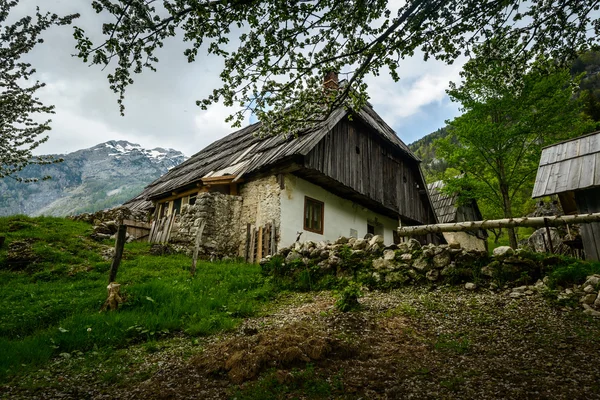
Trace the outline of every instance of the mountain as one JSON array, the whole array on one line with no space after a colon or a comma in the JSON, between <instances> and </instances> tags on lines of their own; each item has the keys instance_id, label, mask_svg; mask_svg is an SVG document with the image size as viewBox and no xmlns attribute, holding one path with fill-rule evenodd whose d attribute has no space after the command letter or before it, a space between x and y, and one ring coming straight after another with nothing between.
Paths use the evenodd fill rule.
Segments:
<instances>
[{"instance_id":1,"label":"mountain","mask_svg":"<svg viewBox=\"0 0 600 400\"><path fill-rule=\"evenodd\" d=\"M119 205L140 193L145 186L185 160L185 156L180 152L172 149L156 148L148 150L126 141L108 141L87 149L83 149L64 155L54 156L65 160L61 163L46 165L29 165L20 174L22 178L52 176L50 180L33 183L21 183L9 178L0 179L0 216L19 214L63 216L95 211Z\"/></svg>"},{"instance_id":2,"label":"mountain","mask_svg":"<svg viewBox=\"0 0 600 400\"><path fill-rule=\"evenodd\" d=\"M437 157L434 141L438 139L445 138L448 134L447 128L441 128L434 132L429 134L418 140L410 144L409 147L422 161L421 165L427 181L431 182L434 176L439 174L448 168L447 161Z\"/></svg>"}]
</instances>

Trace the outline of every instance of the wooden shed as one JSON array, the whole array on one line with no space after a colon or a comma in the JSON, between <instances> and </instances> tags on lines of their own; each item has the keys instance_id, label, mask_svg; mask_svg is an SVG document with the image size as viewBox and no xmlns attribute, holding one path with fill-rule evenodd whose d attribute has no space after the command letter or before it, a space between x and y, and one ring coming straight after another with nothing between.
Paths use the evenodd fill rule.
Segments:
<instances>
[{"instance_id":1,"label":"wooden shed","mask_svg":"<svg viewBox=\"0 0 600 400\"><path fill-rule=\"evenodd\" d=\"M600 212L600 131L549 146L543 149L534 187L532 197L536 198L553 195L557 195L565 214L572 214ZM586 259L591 260L600 260L600 223L591 223L582 225L581 232Z\"/></svg>"},{"instance_id":2,"label":"wooden shed","mask_svg":"<svg viewBox=\"0 0 600 400\"><path fill-rule=\"evenodd\" d=\"M459 197L457 193L452 194L448 194L443 191L444 182L441 180L428 184L428 191L439 223L450 223L470 221L478 221L483 219L475 199L459 204ZM458 232L447 232L442 234L448 243L456 242L461 244L462 248L477 250L487 250L487 231L482 229L478 231Z\"/></svg>"}]
</instances>

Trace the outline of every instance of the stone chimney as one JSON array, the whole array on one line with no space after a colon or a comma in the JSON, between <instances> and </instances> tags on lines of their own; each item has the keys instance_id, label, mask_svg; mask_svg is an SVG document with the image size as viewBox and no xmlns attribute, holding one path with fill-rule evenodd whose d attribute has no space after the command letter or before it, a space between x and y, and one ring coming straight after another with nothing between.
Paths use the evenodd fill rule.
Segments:
<instances>
[{"instance_id":1,"label":"stone chimney","mask_svg":"<svg viewBox=\"0 0 600 400\"><path fill-rule=\"evenodd\" d=\"M327 72L324 78L324 82L323 84L326 89L330 89L335 90L339 88L339 82L338 73L333 71L328 71L330 72Z\"/></svg>"}]
</instances>

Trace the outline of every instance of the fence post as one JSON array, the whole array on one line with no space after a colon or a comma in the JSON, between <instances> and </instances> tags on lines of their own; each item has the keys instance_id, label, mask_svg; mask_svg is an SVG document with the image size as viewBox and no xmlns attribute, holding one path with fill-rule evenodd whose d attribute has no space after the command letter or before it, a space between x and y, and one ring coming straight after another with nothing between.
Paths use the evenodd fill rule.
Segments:
<instances>
[{"instance_id":1,"label":"fence post","mask_svg":"<svg viewBox=\"0 0 600 400\"><path fill-rule=\"evenodd\" d=\"M116 236L115 253L113 258L109 275L109 284L115 281L117 273L121 260L123 253L124 246L126 239L126 234L127 228L125 224L120 224Z\"/></svg>"}]
</instances>

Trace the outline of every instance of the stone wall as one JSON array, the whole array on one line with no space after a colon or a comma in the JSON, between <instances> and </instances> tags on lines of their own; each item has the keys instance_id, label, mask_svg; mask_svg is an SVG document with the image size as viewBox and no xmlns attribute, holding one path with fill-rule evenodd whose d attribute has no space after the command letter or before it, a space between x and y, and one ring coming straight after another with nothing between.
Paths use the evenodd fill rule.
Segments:
<instances>
[{"instance_id":1,"label":"stone wall","mask_svg":"<svg viewBox=\"0 0 600 400\"><path fill-rule=\"evenodd\" d=\"M243 184L240 190L240 195L243 199L243 203L241 207L241 217L238 219L239 223L239 234L242 239L238 249L238 254L242 257L245 253L245 242L247 227L248 223L256 227L264 226L268 223L274 223L278 233L280 229L281 206L280 208L280 195L281 189L275 175L253 180Z\"/></svg>"},{"instance_id":2,"label":"stone wall","mask_svg":"<svg viewBox=\"0 0 600 400\"><path fill-rule=\"evenodd\" d=\"M202 244L199 251L199 255L204 258L237 257L242 238L240 234L239 224L242 207L242 197L216 193L203 193L199 194L194 205L184 205L181 210L181 214L177 216L172 232L170 243L178 250L191 254L194 248L197 234L202 219L206 220L202 238Z\"/></svg>"}]
</instances>

